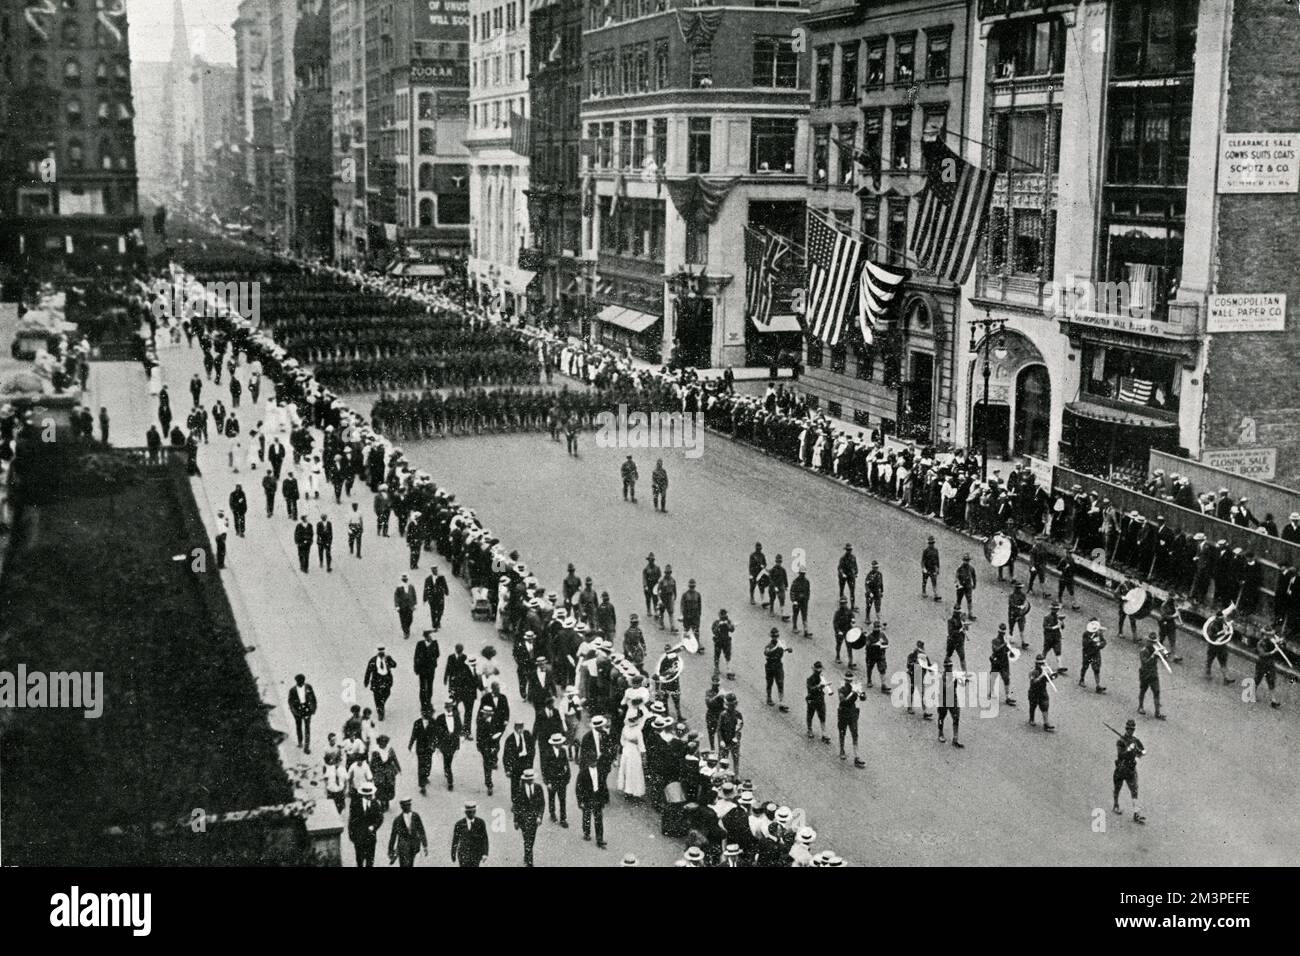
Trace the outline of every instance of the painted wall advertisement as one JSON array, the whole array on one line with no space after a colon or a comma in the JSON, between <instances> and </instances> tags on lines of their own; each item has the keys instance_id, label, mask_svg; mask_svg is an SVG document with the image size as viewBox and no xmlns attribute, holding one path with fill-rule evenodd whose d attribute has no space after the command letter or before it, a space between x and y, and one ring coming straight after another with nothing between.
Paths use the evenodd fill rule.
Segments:
<instances>
[{"instance_id":1,"label":"painted wall advertisement","mask_svg":"<svg viewBox=\"0 0 1300 956\"><path fill-rule=\"evenodd\" d=\"M1209 302L1206 331L1210 333L1237 332L1280 331L1285 330L1286 318L1286 295L1278 293L1254 293L1250 294L1214 294L1209 296Z\"/></svg>"},{"instance_id":2,"label":"painted wall advertisement","mask_svg":"<svg viewBox=\"0 0 1300 956\"><path fill-rule=\"evenodd\" d=\"M467 41L469 30L469 0L414 0L414 38L418 40Z\"/></svg>"},{"instance_id":3,"label":"painted wall advertisement","mask_svg":"<svg viewBox=\"0 0 1300 956\"><path fill-rule=\"evenodd\" d=\"M1295 193L1300 191L1300 133L1225 133L1221 135L1220 143L1218 193Z\"/></svg>"},{"instance_id":4,"label":"painted wall advertisement","mask_svg":"<svg viewBox=\"0 0 1300 956\"><path fill-rule=\"evenodd\" d=\"M1214 450L1208 449L1204 450L1200 459L1202 464L1220 469L1242 477L1268 481L1275 478L1277 454L1277 448L1230 448Z\"/></svg>"}]
</instances>

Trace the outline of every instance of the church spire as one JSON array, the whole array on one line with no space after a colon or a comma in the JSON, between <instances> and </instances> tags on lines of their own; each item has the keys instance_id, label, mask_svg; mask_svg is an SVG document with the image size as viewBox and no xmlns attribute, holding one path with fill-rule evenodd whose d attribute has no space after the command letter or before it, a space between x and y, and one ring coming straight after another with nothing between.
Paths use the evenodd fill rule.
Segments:
<instances>
[{"instance_id":1,"label":"church spire","mask_svg":"<svg viewBox=\"0 0 1300 956\"><path fill-rule=\"evenodd\" d=\"M188 34L183 9L183 0L173 0L173 39L171 55L172 64L176 67L188 67L191 62L191 53Z\"/></svg>"}]
</instances>

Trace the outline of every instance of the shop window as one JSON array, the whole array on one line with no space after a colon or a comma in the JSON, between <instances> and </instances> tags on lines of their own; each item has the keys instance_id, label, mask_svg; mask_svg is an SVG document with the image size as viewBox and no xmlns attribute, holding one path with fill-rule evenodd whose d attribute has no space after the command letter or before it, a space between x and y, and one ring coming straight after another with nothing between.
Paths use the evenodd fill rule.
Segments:
<instances>
[{"instance_id":1,"label":"shop window","mask_svg":"<svg viewBox=\"0 0 1300 956\"><path fill-rule=\"evenodd\" d=\"M667 118L655 118L653 124L654 159L658 169L664 170L667 164Z\"/></svg>"},{"instance_id":2,"label":"shop window","mask_svg":"<svg viewBox=\"0 0 1300 956\"><path fill-rule=\"evenodd\" d=\"M1181 376L1175 357L1140 351L1085 343L1081 358L1082 389L1085 394L1125 404L1175 413L1179 407Z\"/></svg>"}]
</instances>

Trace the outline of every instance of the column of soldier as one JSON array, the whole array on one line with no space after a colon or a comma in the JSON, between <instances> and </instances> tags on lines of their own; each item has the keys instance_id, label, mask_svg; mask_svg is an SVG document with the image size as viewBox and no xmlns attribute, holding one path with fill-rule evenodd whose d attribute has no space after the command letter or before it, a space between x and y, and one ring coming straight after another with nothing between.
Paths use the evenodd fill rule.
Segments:
<instances>
[{"instance_id":1,"label":"column of soldier","mask_svg":"<svg viewBox=\"0 0 1300 956\"><path fill-rule=\"evenodd\" d=\"M690 844L680 865L844 865L831 851L813 852L814 831L795 822L790 809L755 799L749 782L738 779L738 767L725 756L701 749L699 737L681 720L679 687L665 678L679 657L667 647L659 663L653 701L643 672L644 642L635 640L635 616L622 654L613 652L614 612L608 601L595 602L591 584L577 588L572 572L562 585L565 601L540 587L521 562L452 495L406 461L403 452L347 408L266 335L238 316L222 315L196 323L213 365L257 364L276 386L276 399L301 421L291 442L297 455L312 455L312 427L321 430L325 459L335 463L327 479L336 485L361 480L374 490L378 533L386 537L390 514L410 547L413 569L430 545L450 560L453 576L464 576L479 606L497 616L501 633L512 640L521 693L539 712L531 735L515 720L516 735L507 734L509 711L488 646L477 661L456 648L444 676L450 692L443 726L457 726L455 738L438 732L430 704L436 656L427 650L441 619L445 583L432 574L425 587L433 624L417 652L422 717L412 736L424 790L434 749L442 749L448 786L454 784L452 761L462 735L475 737L489 794L498 758L507 773L529 863L540 807L522 805L543 791L530 785L532 755L540 756L550 812L564 820L570 761L576 761L575 789L587 832L593 823L597 841L603 844L602 806L608 799L607 775L616 766L661 813L664 832L685 836ZM367 732L368 713L350 717L341 742L331 733L325 778L336 801L354 797L350 829L362 863L373 863L375 825L393 794L388 740ZM392 688L395 662L382 647L368 665L364 683L373 689L378 718ZM475 864L480 842L466 839L452 854L463 864ZM628 722L638 725L635 761L623 750ZM737 762L740 719L737 712L730 725ZM370 755L369 736L383 753L372 769ZM290 695L295 717L306 700ZM395 856L409 863L413 856L395 845ZM668 716L669 701L677 706L677 721ZM637 766L643 766L645 779L636 786ZM409 604L401 620L409 627Z\"/></svg>"}]
</instances>

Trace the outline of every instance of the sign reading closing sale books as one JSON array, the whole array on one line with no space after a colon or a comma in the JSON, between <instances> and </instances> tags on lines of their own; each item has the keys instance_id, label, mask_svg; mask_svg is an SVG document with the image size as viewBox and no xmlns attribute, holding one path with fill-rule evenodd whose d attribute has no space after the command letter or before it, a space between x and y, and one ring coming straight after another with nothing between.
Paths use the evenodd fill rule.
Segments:
<instances>
[{"instance_id":1,"label":"sign reading closing sale books","mask_svg":"<svg viewBox=\"0 0 1300 956\"><path fill-rule=\"evenodd\" d=\"M1225 133L1221 135L1220 143L1218 193L1295 193L1300 191L1300 133Z\"/></svg>"},{"instance_id":2,"label":"sign reading closing sale books","mask_svg":"<svg viewBox=\"0 0 1300 956\"><path fill-rule=\"evenodd\" d=\"M1200 460L1202 464L1220 469L1242 477L1267 481L1275 478L1277 453L1277 448L1230 448L1214 450L1208 449L1203 451Z\"/></svg>"},{"instance_id":3,"label":"sign reading closing sale books","mask_svg":"<svg viewBox=\"0 0 1300 956\"><path fill-rule=\"evenodd\" d=\"M1282 331L1286 323L1286 295L1279 293L1252 293L1248 294L1214 294L1209 296L1206 330L1208 333Z\"/></svg>"}]
</instances>

